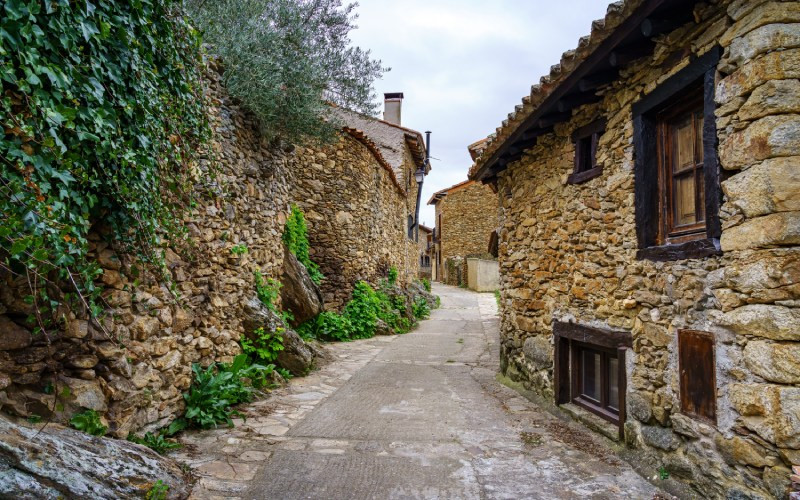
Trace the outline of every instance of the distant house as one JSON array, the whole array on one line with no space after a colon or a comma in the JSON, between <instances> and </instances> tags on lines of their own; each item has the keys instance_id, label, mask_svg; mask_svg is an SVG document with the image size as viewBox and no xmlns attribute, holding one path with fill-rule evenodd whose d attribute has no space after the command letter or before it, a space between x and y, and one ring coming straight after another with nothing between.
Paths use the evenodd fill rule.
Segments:
<instances>
[{"instance_id":1,"label":"distant house","mask_svg":"<svg viewBox=\"0 0 800 500\"><path fill-rule=\"evenodd\" d=\"M659 469L693 489L680 495L708 498L786 498L791 464L800 462L800 83L800 10L797 3L745 0L706 2L627 0L610 5L606 16L536 84L486 143L470 174L471 180L494 186L501 209L498 249L501 272L501 369L507 376L553 401L591 427L640 451L636 462L649 475Z\"/></svg>"},{"instance_id":2,"label":"distant house","mask_svg":"<svg viewBox=\"0 0 800 500\"><path fill-rule=\"evenodd\" d=\"M434 279L452 285L463 285L467 282L466 261L467 257L489 257L489 243L498 223L497 198L490 187L474 181L467 180L433 194L427 204L435 206L436 222L434 236Z\"/></svg>"},{"instance_id":3,"label":"distant house","mask_svg":"<svg viewBox=\"0 0 800 500\"><path fill-rule=\"evenodd\" d=\"M431 280L432 276L432 263L433 235L434 229L433 229L421 224L419 227L419 241L418 239L420 262L420 270L419 277Z\"/></svg>"},{"instance_id":4,"label":"distant house","mask_svg":"<svg viewBox=\"0 0 800 500\"><path fill-rule=\"evenodd\" d=\"M364 280L376 285L393 268L397 268L402 283L418 279L420 267L417 220L420 186L415 177L428 175L430 166L426 159L426 146L422 134L400 125L403 93L385 94L384 120L337 108L333 114L342 124L339 141L322 148L297 148L291 168L294 179L291 197L304 211L308 221L311 256L320 266L325 277L321 286L327 310L338 310L347 302L357 281Z\"/></svg>"}]
</instances>

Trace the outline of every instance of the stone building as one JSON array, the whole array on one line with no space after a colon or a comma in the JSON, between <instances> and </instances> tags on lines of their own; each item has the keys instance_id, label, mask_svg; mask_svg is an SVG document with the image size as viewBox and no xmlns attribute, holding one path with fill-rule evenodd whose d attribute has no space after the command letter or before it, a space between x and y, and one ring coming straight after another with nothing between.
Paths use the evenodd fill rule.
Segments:
<instances>
[{"instance_id":1,"label":"stone building","mask_svg":"<svg viewBox=\"0 0 800 500\"><path fill-rule=\"evenodd\" d=\"M692 496L723 498L784 498L789 481L789 466L800 461L800 128L800 3L757 0L724 0L705 2L627 0L610 5L606 16L542 78L489 139L470 173L470 179L494 185L500 205L499 259L501 268L501 368L506 375L546 397L592 427L637 449L637 463L649 477L661 467L680 482L665 482Z\"/></svg>"},{"instance_id":2,"label":"stone building","mask_svg":"<svg viewBox=\"0 0 800 500\"><path fill-rule=\"evenodd\" d=\"M434 279L452 285L460 285L465 283L467 278L466 267L466 258L472 256L487 256L491 235L496 229L498 221L497 216L497 198L490 187L474 181L468 180L433 194L427 204L435 206L435 254L436 274Z\"/></svg>"},{"instance_id":3,"label":"stone building","mask_svg":"<svg viewBox=\"0 0 800 500\"><path fill-rule=\"evenodd\" d=\"M401 126L399 122L402 94L386 94L385 121L340 109L336 113L343 125L343 131L337 143L321 148L298 148L292 167L294 179L292 193L293 201L302 208L308 221L311 256L320 266L325 277L321 286L327 310L338 310L349 300L355 283L362 279L376 285L392 266L398 270L401 284L418 278L420 263L417 240L420 236L416 225L419 185L414 177L420 173L426 176L430 169L423 138L419 132Z\"/></svg>"},{"instance_id":4,"label":"stone building","mask_svg":"<svg viewBox=\"0 0 800 500\"><path fill-rule=\"evenodd\" d=\"M419 228L418 248L420 263L420 268L419 277L431 280L432 274L432 242L434 230L420 223Z\"/></svg>"}]
</instances>

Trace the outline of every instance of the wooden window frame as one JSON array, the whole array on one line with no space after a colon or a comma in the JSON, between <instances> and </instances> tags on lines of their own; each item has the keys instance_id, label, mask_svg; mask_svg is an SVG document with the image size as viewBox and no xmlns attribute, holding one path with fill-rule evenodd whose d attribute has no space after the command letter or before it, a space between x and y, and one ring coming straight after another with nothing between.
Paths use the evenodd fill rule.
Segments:
<instances>
[{"instance_id":1,"label":"wooden window frame","mask_svg":"<svg viewBox=\"0 0 800 500\"><path fill-rule=\"evenodd\" d=\"M572 135L572 140L575 146L575 152L573 172L568 178L568 184L578 184L602 175L603 171L603 167L596 164L596 157L599 138L604 132L606 124L605 119L600 119L575 130ZM586 147L589 149L589 165L584 164L585 152Z\"/></svg>"},{"instance_id":2,"label":"wooden window frame","mask_svg":"<svg viewBox=\"0 0 800 500\"><path fill-rule=\"evenodd\" d=\"M608 365L611 358L616 359L619 363L617 350L577 341L570 342L571 352L570 356L571 360L570 370L571 374L571 402L589 411L614 424L619 425L619 408L613 409L609 400L610 382L608 371ZM584 395L583 380L583 364L581 358L582 352L588 352L599 354L601 358L600 369L600 400L593 400ZM615 403L619 406L619 398ZM617 383L619 381L617 372Z\"/></svg>"},{"instance_id":3,"label":"wooden window frame","mask_svg":"<svg viewBox=\"0 0 800 500\"><path fill-rule=\"evenodd\" d=\"M610 330L568 322L554 321L553 325L554 345L554 396L556 405L572 402L576 403L575 399L577 386L574 382L577 372L572 365L578 361L574 346L605 351L609 353L616 351L616 357L618 361L618 388L619 394L618 411L616 415L605 413L600 409L578 403L582 407L617 425L620 439L624 439L624 424L627 418L626 409L627 382L626 359L627 350L633 347L632 334L627 331Z\"/></svg>"},{"instance_id":4,"label":"wooden window frame","mask_svg":"<svg viewBox=\"0 0 800 500\"><path fill-rule=\"evenodd\" d=\"M716 79L716 67L721 54L721 48L716 47L708 52L696 58L680 71L633 105L635 210L636 226L638 246L637 259L664 261L705 257L722 254L719 241L721 234L719 213L722 197L720 182L721 171L718 158L714 94ZM690 90L698 86L702 87L703 127L703 155L705 226L705 235L700 237L678 238L666 238L664 233L663 186L662 160L659 154L659 114L665 109L682 100Z\"/></svg>"},{"instance_id":5,"label":"wooden window frame","mask_svg":"<svg viewBox=\"0 0 800 500\"><path fill-rule=\"evenodd\" d=\"M717 424L717 410L716 406L717 396L716 369L716 347L715 336L709 332L687 329L678 329L677 333L678 337L678 345L679 393L680 397L681 413L708 423L715 425ZM710 364L711 368L711 373L706 382L711 382L711 388L709 397L712 403L712 415L707 415L701 414L689 408L688 393L688 387L690 383L689 376L689 372L692 368L697 369L697 363L689 363L689 366L684 366L684 350L686 345L689 341L684 341L685 337L693 336L704 339L710 342L711 346L710 350L711 356Z\"/></svg>"}]
</instances>

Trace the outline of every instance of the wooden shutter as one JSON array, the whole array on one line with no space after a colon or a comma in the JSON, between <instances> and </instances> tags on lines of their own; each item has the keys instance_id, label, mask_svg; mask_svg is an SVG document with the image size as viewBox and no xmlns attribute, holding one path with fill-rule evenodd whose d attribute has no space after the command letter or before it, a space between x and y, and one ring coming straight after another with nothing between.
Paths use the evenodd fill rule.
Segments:
<instances>
[{"instance_id":1,"label":"wooden shutter","mask_svg":"<svg viewBox=\"0 0 800 500\"><path fill-rule=\"evenodd\" d=\"M714 338L712 333L690 330L678 330L681 411L686 414L702 418L716 423L716 390Z\"/></svg>"}]
</instances>

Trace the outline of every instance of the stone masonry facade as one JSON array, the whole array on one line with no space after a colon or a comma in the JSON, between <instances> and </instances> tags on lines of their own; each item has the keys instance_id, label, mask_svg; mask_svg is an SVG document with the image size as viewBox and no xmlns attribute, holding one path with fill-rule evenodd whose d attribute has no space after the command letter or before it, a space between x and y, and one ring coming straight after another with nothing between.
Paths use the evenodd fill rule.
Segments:
<instances>
[{"instance_id":1,"label":"stone masonry facade","mask_svg":"<svg viewBox=\"0 0 800 500\"><path fill-rule=\"evenodd\" d=\"M447 284L458 285L466 283L466 258L470 256L486 256L488 252L490 236L498 227L498 200L490 187L474 181L466 181L434 194L428 203L435 205L436 225L435 232L437 241L435 261L442 263L435 278Z\"/></svg>"},{"instance_id":2,"label":"stone masonry facade","mask_svg":"<svg viewBox=\"0 0 800 500\"><path fill-rule=\"evenodd\" d=\"M624 430L625 443L651 456L697 495L716 498L785 498L792 464L800 464L800 2L724 0L697 4L684 23L655 38L653 52L626 65L614 80L599 90L601 101L580 106L494 177L501 206L500 259L502 291L501 364L505 374L552 400L557 398L554 326L557 322L590 326L624 333L632 338L624 369L627 385ZM722 194L720 250L707 257L661 261L637 259L636 148L632 108L693 60L718 46L722 49L713 85ZM697 330L713 334L716 422L695 418L681 411L678 329ZM597 145L596 160L603 174L582 183L569 183L575 156L574 131L602 117L606 123ZM628 1L611 5L607 20L598 22L578 50L594 47L595 31L611 30L644 2ZM545 92L571 70L571 51L517 111L535 109L536 92ZM472 177L478 178L484 163L508 135L505 129L522 118L512 114L473 168ZM446 219L443 241L449 237Z\"/></svg>"},{"instance_id":3,"label":"stone masonry facade","mask_svg":"<svg viewBox=\"0 0 800 500\"><path fill-rule=\"evenodd\" d=\"M183 393L190 387L193 362L206 366L216 361L228 361L241 352L239 340L245 333L246 304L256 296L254 271L280 281L283 270L282 230L293 202L307 210L313 256L326 276L323 286L333 306L342 304L357 278L374 282L395 265L403 278L418 275L417 245L407 237L408 198L417 192L402 184L388 166L380 163L373 144L359 132L345 128L336 144L311 149L270 143L261 137L256 119L229 97L220 80L217 62L210 60L206 78L213 151L196 172L197 206L188 211L185 221L192 245L185 249L166 249L166 263L179 295L147 273L135 273L136 262L102 237L102 229L92 235L90 258L96 259L103 270L101 282L108 307L102 323L77 316L62 306L56 315L65 319L47 335L34 335L25 320L33 310L23 299L28 293L24 279L0 271L0 409L6 413L66 423L81 407L98 411L114 437L159 429L184 413ZM230 251L234 245L247 250L239 256Z\"/></svg>"}]
</instances>

